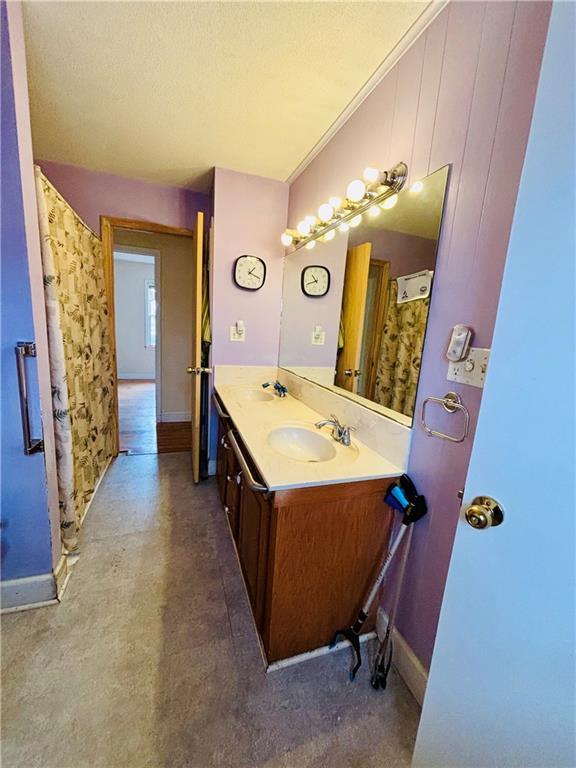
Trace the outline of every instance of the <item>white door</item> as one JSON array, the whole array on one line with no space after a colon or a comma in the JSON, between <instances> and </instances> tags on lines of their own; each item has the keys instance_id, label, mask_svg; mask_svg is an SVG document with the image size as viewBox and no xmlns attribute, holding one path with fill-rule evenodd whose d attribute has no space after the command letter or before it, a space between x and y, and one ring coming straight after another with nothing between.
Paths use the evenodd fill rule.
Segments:
<instances>
[{"instance_id":1,"label":"white door","mask_svg":"<svg viewBox=\"0 0 576 768\"><path fill-rule=\"evenodd\" d=\"M574 743L575 691L574 624L575 549L574 454L574 54L575 4L559 2L554 5L507 260L490 364L449 572L413 764L414 768L573 768L576 764ZM464 512L475 496L494 496L505 512L500 526L478 531L465 522Z\"/></svg>"}]
</instances>

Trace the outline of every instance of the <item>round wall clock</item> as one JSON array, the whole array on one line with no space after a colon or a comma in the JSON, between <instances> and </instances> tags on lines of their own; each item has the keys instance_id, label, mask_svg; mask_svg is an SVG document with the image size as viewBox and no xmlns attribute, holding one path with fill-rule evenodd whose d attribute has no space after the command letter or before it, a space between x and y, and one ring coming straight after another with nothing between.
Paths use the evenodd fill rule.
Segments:
<instances>
[{"instance_id":1,"label":"round wall clock","mask_svg":"<svg viewBox=\"0 0 576 768\"><path fill-rule=\"evenodd\" d=\"M301 287L304 294L311 297L321 297L327 295L330 285L330 271L326 267L318 265L310 265L303 269L301 275Z\"/></svg>"},{"instance_id":2,"label":"round wall clock","mask_svg":"<svg viewBox=\"0 0 576 768\"><path fill-rule=\"evenodd\" d=\"M263 286L266 276L266 265L264 261L258 257L249 255L242 255L236 259L233 272L235 284L239 287L248 290L258 290Z\"/></svg>"}]
</instances>

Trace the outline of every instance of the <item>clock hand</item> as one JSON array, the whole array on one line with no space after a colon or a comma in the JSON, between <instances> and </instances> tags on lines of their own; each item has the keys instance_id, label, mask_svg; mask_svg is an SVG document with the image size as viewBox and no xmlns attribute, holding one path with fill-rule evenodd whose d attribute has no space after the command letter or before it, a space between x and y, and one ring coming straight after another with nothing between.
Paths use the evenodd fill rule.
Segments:
<instances>
[{"instance_id":1,"label":"clock hand","mask_svg":"<svg viewBox=\"0 0 576 768\"><path fill-rule=\"evenodd\" d=\"M310 281L306 283L306 286L308 286L318 282L317 280L312 280L314 281Z\"/></svg>"}]
</instances>

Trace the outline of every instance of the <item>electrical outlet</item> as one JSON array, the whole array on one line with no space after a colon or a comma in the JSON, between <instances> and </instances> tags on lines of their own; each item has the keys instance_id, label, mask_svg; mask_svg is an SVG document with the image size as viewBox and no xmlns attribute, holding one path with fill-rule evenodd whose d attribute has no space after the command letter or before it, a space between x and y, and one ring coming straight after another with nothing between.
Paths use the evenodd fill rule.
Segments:
<instances>
[{"instance_id":1,"label":"electrical outlet","mask_svg":"<svg viewBox=\"0 0 576 768\"><path fill-rule=\"evenodd\" d=\"M230 328L230 341L235 342L245 342L246 331L244 327L240 327L240 328L236 325L232 325Z\"/></svg>"},{"instance_id":2,"label":"electrical outlet","mask_svg":"<svg viewBox=\"0 0 576 768\"><path fill-rule=\"evenodd\" d=\"M449 362L448 367L447 380L461 383L480 388L483 388L488 364L489 360L490 350L481 348L470 347L466 359L458 362Z\"/></svg>"},{"instance_id":3,"label":"electrical outlet","mask_svg":"<svg viewBox=\"0 0 576 768\"><path fill-rule=\"evenodd\" d=\"M326 333L323 331L317 332L313 331L311 335L311 341L312 345L325 345L325 339Z\"/></svg>"}]
</instances>

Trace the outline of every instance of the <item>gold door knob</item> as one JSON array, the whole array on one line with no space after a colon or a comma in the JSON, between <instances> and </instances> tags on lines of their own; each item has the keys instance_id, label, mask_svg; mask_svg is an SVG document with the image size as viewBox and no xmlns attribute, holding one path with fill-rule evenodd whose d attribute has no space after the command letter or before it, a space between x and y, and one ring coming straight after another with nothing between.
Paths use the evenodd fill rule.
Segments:
<instances>
[{"instance_id":1,"label":"gold door knob","mask_svg":"<svg viewBox=\"0 0 576 768\"><path fill-rule=\"evenodd\" d=\"M194 368L190 366L189 365L186 369L186 372L189 374L193 374L194 372Z\"/></svg>"},{"instance_id":2,"label":"gold door knob","mask_svg":"<svg viewBox=\"0 0 576 768\"><path fill-rule=\"evenodd\" d=\"M475 529L483 529L500 525L503 521L503 511L499 503L491 497L477 497L473 499L472 503L465 511L465 517L468 524Z\"/></svg>"}]
</instances>

